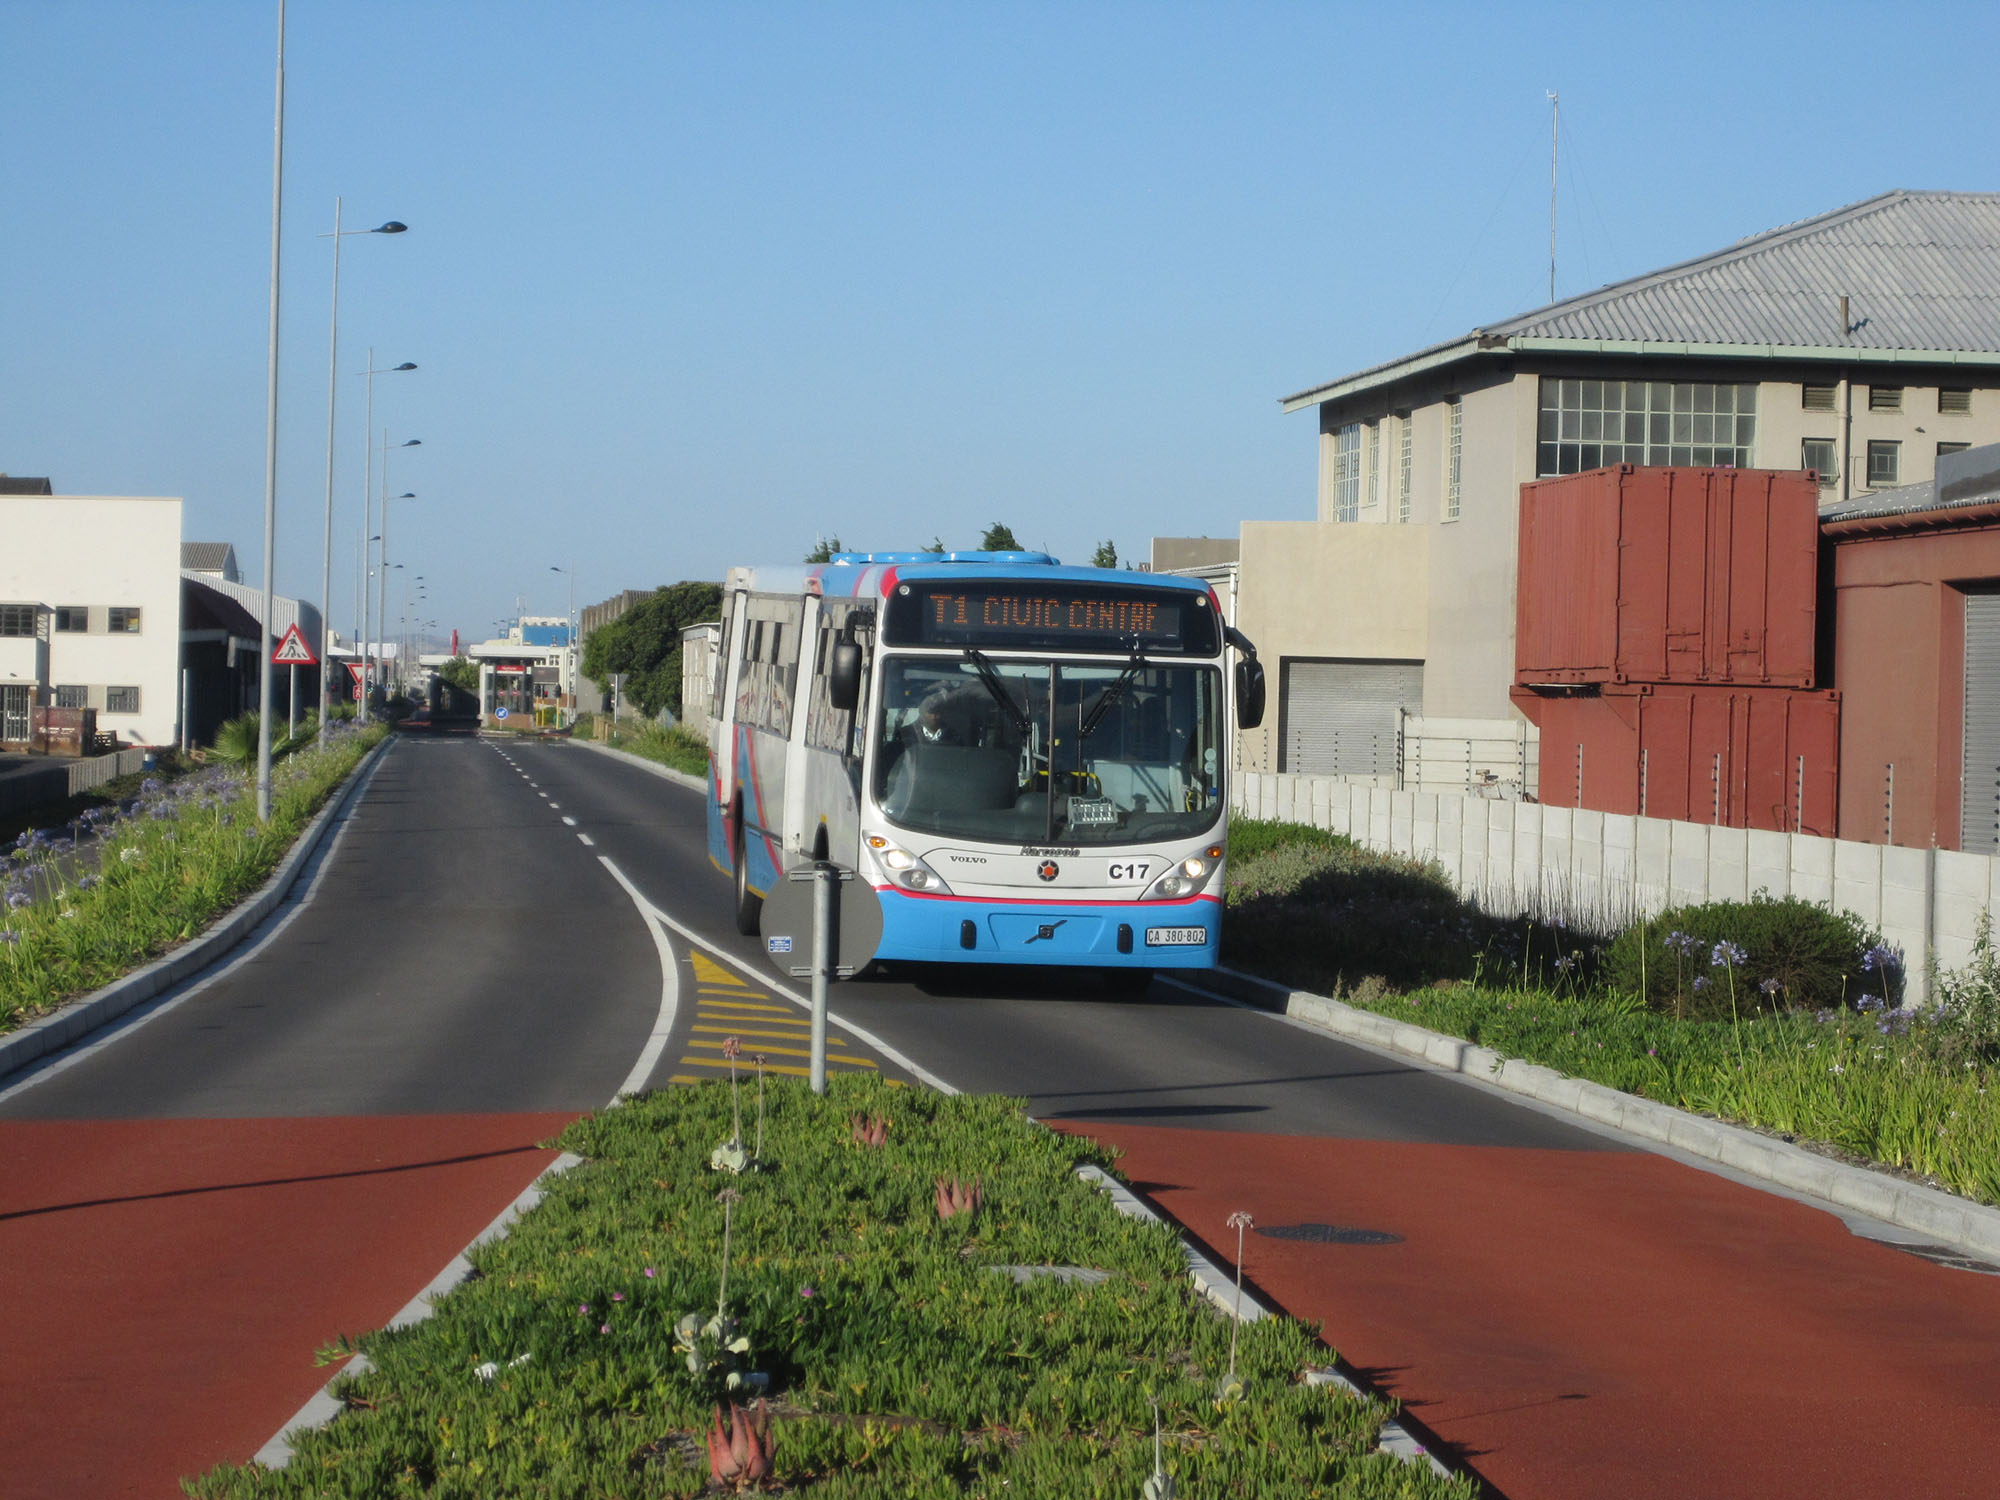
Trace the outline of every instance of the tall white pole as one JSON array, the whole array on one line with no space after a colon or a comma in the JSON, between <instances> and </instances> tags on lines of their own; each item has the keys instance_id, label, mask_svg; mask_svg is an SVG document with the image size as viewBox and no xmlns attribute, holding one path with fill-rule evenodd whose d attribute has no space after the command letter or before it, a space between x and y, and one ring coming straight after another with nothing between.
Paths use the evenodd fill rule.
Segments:
<instances>
[{"instance_id":1,"label":"tall white pole","mask_svg":"<svg viewBox=\"0 0 2000 1500\"><path fill-rule=\"evenodd\" d=\"M1556 299L1558 159L1559 151L1559 95L1551 90L1547 95L1551 103L1551 197L1550 220L1550 271L1549 300L1552 305Z\"/></svg>"},{"instance_id":2,"label":"tall white pole","mask_svg":"<svg viewBox=\"0 0 2000 1500\"><path fill-rule=\"evenodd\" d=\"M368 629L368 555L372 507L372 465L373 443L372 414L372 383L376 369L372 345L368 352L366 382L366 425L364 431L364 509L358 583L359 600L357 646L361 658L362 676L357 695L357 723L368 720L368 686L372 676Z\"/></svg>"},{"instance_id":3,"label":"tall white pole","mask_svg":"<svg viewBox=\"0 0 2000 1500\"><path fill-rule=\"evenodd\" d=\"M386 576L389 569L389 497L387 493L388 477L388 435L386 427L383 433L383 457L379 514L382 527L381 539L377 554L378 570L376 625L378 634L386 636ZM378 668L384 678L385 716L387 711L387 665L384 661Z\"/></svg>"},{"instance_id":4,"label":"tall white pole","mask_svg":"<svg viewBox=\"0 0 2000 1500\"><path fill-rule=\"evenodd\" d=\"M282 231L282 184L283 162L285 0L279 0L274 118L274 158L269 303L265 488L264 595L260 645L259 733L256 802L259 822L269 822L271 799L271 697L273 676L270 628L274 611L274 590L280 307L280 254Z\"/></svg>"},{"instance_id":5,"label":"tall white pole","mask_svg":"<svg viewBox=\"0 0 2000 1500\"><path fill-rule=\"evenodd\" d=\"M321 597L322 605L322 625L320 645L319 736L323 744L327 733L330 704L331 642L331 554L334 500L336 411L338 358L337 349L338 322L339 270L342 199L337 195L333 241L332 304L329 341L329 383L325 488L325 545Z\"/></svg>"}]
</instances>

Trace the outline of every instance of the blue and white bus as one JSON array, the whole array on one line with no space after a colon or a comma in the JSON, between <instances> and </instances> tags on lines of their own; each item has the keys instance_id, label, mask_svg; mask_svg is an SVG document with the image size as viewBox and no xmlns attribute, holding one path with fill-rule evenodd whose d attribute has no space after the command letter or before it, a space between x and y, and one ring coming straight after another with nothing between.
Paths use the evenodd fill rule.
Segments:
<instances>
[{"instance_id":1,"label":"blue and white bus","mask_svg":"<svg viewBox=\"0 0 2000 1500\"><path fill-rule=\"evenodd\" d=\"M709 836L712 859L735 879L738 928L756 933L762 897L790 868L822 858L851 867L879 893L884 917L878 960L1087 966L1136 971L1211 966L1217 961L1232 731L1261 721L1266 687L1253 649L1224 619L1214 592L1195 579L1063 565L1040 552L842 553L823 565L732 569L724 583L723 628L712 681Z\"/></svg>"}]
</instances>

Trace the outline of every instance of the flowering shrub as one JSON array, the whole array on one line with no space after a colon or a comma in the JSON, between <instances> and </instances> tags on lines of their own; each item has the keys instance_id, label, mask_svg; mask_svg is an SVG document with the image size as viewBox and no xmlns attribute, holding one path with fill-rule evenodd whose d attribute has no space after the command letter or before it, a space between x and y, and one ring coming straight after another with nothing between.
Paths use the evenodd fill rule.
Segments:
<instances>
[{"instance_id":1,"label":"flowering shrub","mask_svg":"<svg viewBox=\"0 0 2000 1500\"><path fill-rule=\"evenodd\" d=\"M1733 982L1735 1007L1740 1014L1839 1007L1867 994L1899 1004L1903 988L1902 959L1854 916L1796 898L1775 899L1761 895L1746 902L1725 901L1670 909L1625 931L1612 942L1605 956L1603 978L1608 985L1676 1016L1730 1016Z\"/></svg>"},{"instance_id":2,"label":"flowering shrub","mask_svg":"<svg viewBox=\"0 0 2000 1500\"><path fill-rule=\"evenodd\" d=\"M1972 957L1965 969L1934 974L1931 989L1933 999L1920 1030L1927 1050L1946 1065L1967 1068L2000 1063L2000 956L1993 951L1991 918L1982 915Z\"/></svg>"}]
</instances>

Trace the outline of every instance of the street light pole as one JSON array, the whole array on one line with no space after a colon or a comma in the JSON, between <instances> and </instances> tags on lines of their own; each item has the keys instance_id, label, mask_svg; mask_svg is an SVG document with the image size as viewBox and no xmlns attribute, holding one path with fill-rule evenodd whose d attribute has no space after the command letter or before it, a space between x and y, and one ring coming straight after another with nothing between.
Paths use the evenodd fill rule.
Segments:
<instances>
[{"instance_id":1,"label":"street light pole","mask_svg":"<svg viewBox=\"0 0 2000 1500\"><path fill-rule=\"evenodd\" d=\"M379 562L376 618L378 633L386 633L386 575L389 570L389 529L388 514L390 497L387 491L390 444L386 428L383 437L383 451L380 510L382 527L380 548L378 554ZM421 440L411 439L395 446L402 448L421 446ZM406 492L397 498L415 498L414 492Z\"/></svg>"},{"instance_id":2,"label":"street light pole","mask_svg":"<svg viewBox=\"0 0 2000 1500\"><path fill-rule=\"evenodd\" d=\"M569 606L566 624L564 667L564 690L571 723L576 719L576 694L575 689L577 662L576 624L575 619L575 578L573 565L567 568L551 565L551 570L566 575L569 587Z\"/></svg>"},{"instance_id":3,"label":"street light pole","mask_svg":"<svg viewBox=\"0 0 2000 1500\"><path fill-rule=\"evenodd\" d=\"M256 804L259 823L269 822L271 797L271 696L273 673L269 635L274 608L274 589L280 311L280 255L282 236L282 183L283 161L285 0L279 0L274 118L274 158L269 303L265 488L264 597L260 626L259 725Z\"/></svg>"},{"instance_id":4,"label":"street light pole","mask_svg":"<svg viewBox=\"0 0 2000 1500\"><path fill-rule=\"evenodd\" d=\"M413 362L408 362L384 369L375 368L371 346L366 371L366 426L364 430L364 511L357 562L357 649L361 656L362 678L357 694L357 723L367 719L367 691L371 675L372 660L368 640L368 545L376 539L369 526L373 496L372 459L373 455L372 400L372 380L376 374L412 371L418 368Z\"/></svg>"},{"instance_id":5,"label":"street light pole","mask_svg":"<svg viewBox=\"0 0 2000 1500\"><path fill-rule=\"evenodd\" d=\"M323 607L320 652L319 724L322 743L327 731L330 704L331 640L331 549L332 545L338 353L338 309L341 239L354 234L401 234L408 226L393 220L369 230L343 231L341 227L342 199L337 195L334 228L332 232L333 249L326 474L325 485L325 542L321 598ZM362 532L366 535L365 516Z\"/></svg>"}]
</instances>

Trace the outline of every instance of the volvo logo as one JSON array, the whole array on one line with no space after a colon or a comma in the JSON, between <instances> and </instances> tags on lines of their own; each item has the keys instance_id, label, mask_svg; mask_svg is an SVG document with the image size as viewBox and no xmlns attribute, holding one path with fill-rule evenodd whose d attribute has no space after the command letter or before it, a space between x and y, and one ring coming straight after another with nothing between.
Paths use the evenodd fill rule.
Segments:
<instances>
[{"instance_id":1,"label":"volvo logo","mask_svg":"<svg viewBox=\"0 0 2000 1500\"><path fill-rule=\"evenodd\" d=\"M1044 860L1039 865L1036 872L1039 879L1045 882L1054 881L1059 873L1059 867L1057 863L1051 860Z\"/></svg>"},{"instance_id":2,"label":"volvo logo","mask_svg":"<svg viewBox=\"0 0 2000 1500\"><path fill-rule=\"evenodd\" d=\"M1035 934L1024 940L1024 943L1031 943L1040 940L1051 939L1055 937L1057 928L1065 924L1068 919L1060 919L1055 922L1040 924L1038 930Z\"/></svg>"}]
</instances>

